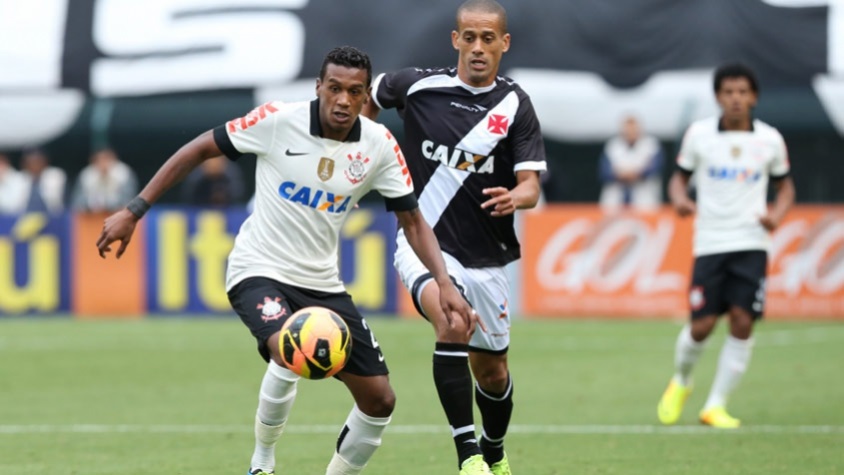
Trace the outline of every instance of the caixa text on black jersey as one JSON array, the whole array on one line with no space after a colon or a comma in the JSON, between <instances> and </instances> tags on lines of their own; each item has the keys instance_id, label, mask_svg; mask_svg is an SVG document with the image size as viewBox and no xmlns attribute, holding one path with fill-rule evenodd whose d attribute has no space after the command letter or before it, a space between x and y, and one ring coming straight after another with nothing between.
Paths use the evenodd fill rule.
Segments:
<instances>
[{"instance_id":1,"label":"caixa text on black jersey","mask_svg":"<svg viewBox=\"0 0 844 475\"><path fill-rule=\"evenodd\" d=\"M445 145L439 145L430 140L426 140L422 142L421 150L424 157L430 160L439 162L448 167L466 171L473 173L490 174L494 172L494 155L481 155L458 149L452 149Z\"/></svg>"}]
</instances>

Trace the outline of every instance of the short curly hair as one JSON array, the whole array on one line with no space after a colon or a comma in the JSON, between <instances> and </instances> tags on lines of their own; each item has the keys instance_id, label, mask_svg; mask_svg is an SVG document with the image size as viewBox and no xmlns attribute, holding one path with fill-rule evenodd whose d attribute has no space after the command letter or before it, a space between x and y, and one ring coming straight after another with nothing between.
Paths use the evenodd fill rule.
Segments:
<instances>
[{"instance_id":1,"label":"short curly hair","mask_svg":"<svg viewBox=\"0 0 844 475\"><path fill-rule=\"evenodd\" d=\"M372 76L372 68L369 56L364 52L352 46L341 46L333 49L327 53L322 65L319 76L319 80L324 80L328 64L332 64L336 65L365 70L367 74L367 87L371 84Z\"/></svg>"},{"instance_id":2,"label":"short curly hair","mask_svg":"<svg viewBox=\"0 0 844 475\"><path fill-rule=\"evenodd\" d=\"M718 67L714 74L713 83L714 91L718 93L724 80L728 78L743 78L747 79L753 92L758 94L759 90L758 82L754 71L749 67L741 63L727 63Z\"/></svg>"}]
</instances>

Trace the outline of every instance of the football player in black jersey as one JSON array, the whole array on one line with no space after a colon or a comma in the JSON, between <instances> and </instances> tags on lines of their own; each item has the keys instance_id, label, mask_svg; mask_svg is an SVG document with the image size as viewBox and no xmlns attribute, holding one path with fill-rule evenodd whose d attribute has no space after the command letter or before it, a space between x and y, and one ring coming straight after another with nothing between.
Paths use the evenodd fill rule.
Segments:
<instances>
[{"instance_id":1,"label":"football player in black jersey","mask_svg":"<svg viewBox=\"0 0 844 475\"><path fill-rule=\"evenodd\" d=\"M468 0L458 8L451 42L458 53L458 66L451 68L410 68L377 76L365 114L374 118L380 109L396 108L404 123L405 136L402 144L421 209L438 238L450 275L480 316L481 330L476 332L464 321L443 313L436 304L440 289L410 251L402 232L398 233L395 265L419 312L433 324L436 338L433 360L434 381L451 429L458 456L460 474L511 474L509 463L504 451L504 441L513 408L513 382L507 365L510 319L508 304L509 282L505 266L520 257L520 248L514 229L514 211L535 207L540 197L540 173L546 169L545 153L539 124L528 95L512 80L498 75L501 58L510 46L506 11L494 0ZM483 421L482 435L478 444L473 419L472 374L477 382L474 393Z\"/></svg>"}]
</instances>

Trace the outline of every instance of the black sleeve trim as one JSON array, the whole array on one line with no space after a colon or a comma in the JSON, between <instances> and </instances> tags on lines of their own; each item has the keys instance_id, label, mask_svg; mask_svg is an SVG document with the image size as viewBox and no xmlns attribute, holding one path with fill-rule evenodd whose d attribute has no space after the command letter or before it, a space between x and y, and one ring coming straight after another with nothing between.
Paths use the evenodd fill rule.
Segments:
<instances>
[{"instance_id":1,"label":"black sleeve trim","mask_svg":"<svg viewBox=\"0 0 844 475\"><path fill-rule=\"evenodd\" d=\"M390 212L403 211L409 211L418 208L417 200L415 195L412 191L410 194L395 198L385 198L386 210Z\"/></svg>"},{"instance_id":2,"label":"black sleeve trim","mask_svg":"<svg viewBox=\"0 0 844 475\"><path fill-rule=\"evenodd\" d=\"M228 159L235 161L243 155L238 151L237 151L227 133L224 125L213 128L213 136L217 146Z\"/></svg>"},{"instance_id":3,"label":"black sleeve trim","mask_svg":"<svg viewBox=\"0 0 844 475\"><path fill-rule=\"evenodd\" d=\"M678 164L677 164L675 168L678 171L682 173L687 177L689 177L695 172L692 170L690 170L683 167Z\"/></svg>"},{"instance_id":4,"label":"black sleeve trim","mask_svg":"<svg viewBox=\"0 0 844 475\"><path fill-rule=\"evenodd\" d=\"M771 175L770 177L770 181L773 182L778 182L790 176L790 172L786 172L785 174L781 175Z\"/></svg>"}]
</instances>

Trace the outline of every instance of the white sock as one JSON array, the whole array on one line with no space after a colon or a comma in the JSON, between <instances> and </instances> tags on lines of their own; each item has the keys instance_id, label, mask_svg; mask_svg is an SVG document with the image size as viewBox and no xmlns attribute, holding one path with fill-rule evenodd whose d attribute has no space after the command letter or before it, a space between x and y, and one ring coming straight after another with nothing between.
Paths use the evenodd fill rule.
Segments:
<instances>
[{"instance_id":1,"label":"white sock","mask_svg":"<svg viewBox=\"0 0 844 475\"><path fill-rule=\"evenodd\" d=\"M690 325L685 325L681 330L677 338L675 348L675 373L674 377L675 381L683 386L689 386L691 383L691 373L705 347L705 341L697 342L692 338Z\"/></svg>"},{"instance_id":2,"label":"white sock","mask_svg":"<svg viewBox=\"0 0 844 475\"><path fill-rule=\"evenodd\" d=\"M725 407L729 396L738 385L747 369L751 356L753 343L753 339L741 340L728 334L721 351L714 382L705 406L704 411L713 407Z\"/></svg>"},{"instance_id":3,"label":"white sock","mask_svg":"<svg viewBox=\"0 0 844 475\"><path fill-rule=\"evenodd\" d=\"M255 447L251 462L251 468L261 468L267 470L273 470L275 466L275 442L280 438L296 395L296 387L299 376L271 361L263 378L259 394L259 399L255 422Z\"/></svg>"},{"instance_id":4,"label":"white sock","mask_svg":"<svg viewBox=\"0 0 844 475\"><path fill-rule=\"evenodd\" d=\"M351 475L360 473L376 450L381 444L381 437L391 419L390 417L381 418L366 415L355 405L352 409L339 436L336 450L325 475Z\"/></svg>"},{"instance_id":5,"label":"white sock","mask_svg":"<svg viewBox=\"0 0 844 475\"><path fill-rule=\"evenodd\" d=\"M326 470L326 475L355 475L360 474L364 467L357 467L351 465L336 452L335 452Z\"/></svg>"}]
</instances>

